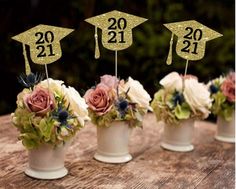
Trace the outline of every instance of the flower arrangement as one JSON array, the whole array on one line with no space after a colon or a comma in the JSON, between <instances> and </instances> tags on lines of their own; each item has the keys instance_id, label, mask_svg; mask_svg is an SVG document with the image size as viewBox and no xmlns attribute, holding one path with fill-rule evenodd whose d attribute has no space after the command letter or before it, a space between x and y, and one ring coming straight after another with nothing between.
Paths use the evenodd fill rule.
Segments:
<instances>
[{"instance_id":1,"label":"flower arrangement","mask_svg":"<svg viewBox=\"0 0 236 189\"><path fill-rule=\"evenodd\" d=\"M12 119L14 126L16 126L20 132L19 138L27 149L34 149L40 145L46 143L56 145L63 143L70 139L80 128L84 126L86 120L89 120L88 115L87 106L84 99L79 94L73 87L66 87L63 81L50 79L41 81L43 79L42 75L32 73L28 75L21 75L19 78L19 82L26 88L17 95L17 107L14 113L11 114Z\"/></svg>"},{"instance_id":2,"label":"flower arrangement","mask_svg":"<svg viewBox=\"0 0 236 189\"><path fill-rule=\"evenodd\" d=\"M163 87L155 93L154 98L151 105L155 113L156 117L158 121L163 121L168 124L178 125L181 120L185 120L190 118L203 119L207 118L210 112L210 107L211 109L212 102L210 98L210 93L207 88L203 83L199 83L197 77L191 75L181 76L176 72L172 72L165 77L159 82Z\"/></svg>"},{"instance_id":3,"label":"flower arrangement","mask_svg":"<svg viewBox=\"0 0 236 189\"><path fill-rule=\"evenodd\" d=\"M88 105L89 114L93 123L98 126L104 126L108 127L111 122L120 120L128 122L129 126L134 127L142 127L142 122L143 116L148 112L146 111L151 110L149 103L151 99L148 93L144 89L140 82L129 77L127 81L121 80L114 76L109 75L105 75L100 78L100 83L88 90L86 92L84 96L85 100Z\"/></svg>"},{"instance_id":4,"label":"flower arrangement","mask_svg":"<svg viewBox=\"0 0 236 189\"><path fill-rule=\"evenodd\" d=\"M233 112L235 108L235 72L231 72L226 76L220 76L220 77L213 80L208 83L209 90L211 94L211 98L213 99L212 112L214 115L218 115L225 119L227 121L231 121Z\"/></svg>"}]
</instances>

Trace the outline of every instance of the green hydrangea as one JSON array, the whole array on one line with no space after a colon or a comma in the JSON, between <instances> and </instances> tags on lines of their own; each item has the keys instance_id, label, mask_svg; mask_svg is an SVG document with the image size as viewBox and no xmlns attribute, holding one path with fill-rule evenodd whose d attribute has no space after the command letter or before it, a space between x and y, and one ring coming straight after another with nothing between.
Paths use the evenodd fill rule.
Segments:
<instances>
[{"instance_id":1,"label":"green hydrangea","mask_svg":"<svg viewBox=\"0 0 236 189\"><path fill-rule=\"evenodd\" d=\"M82 127L75 116L73 115L72 111L68 110L64 105L65 103L62 96L55 98L57 102L56 106L53 112L49 112L43 116L37 116L34 112L30 112L24 105L23 100L23 96L31 90L25 90L18 95L17 106L15 112L11 114L13 125L18 129L20 133L19 138L24 146L28 149L35 149L40 145L45 143L53 145L58 145L65 142L75 135L76 131L77 131ZM66 110L68 114L68 118L64 124L60 123L58 119L54 115L53 113L58 112L60 108ZM60 107L57 105L60 104Z\"/></svg>"},{"instance_id":2,"label":"green hydrangea","mask_svg":"<svg viewBox=\"0 0 236 189\"><path fill-rule=\"evenodd\" d=\"M212 94L213 103L212 108L212 113L215 115L221 116L223 118L227 121L231 121L232 119L232 115L235 108L235 104L233 103L228 102L226 98L221 91L216 92L218 93Z\"/></svg>"},{"instance_id":3,"label":"green hydrangea","mask_svg":"<svg viewBox=\"0 0 236 189\"><path fill-rule=\"evenodd\" d=\"M154 112L157 119L157 121L163 121L168 124L178 125L180 121L181 120L188 119L190 118L192 114L191 110L189 106L185 101L181 102L175 100L175 97L176 91L171 93L169 92L167 92L163 89L161 89L154 94L154 98L151 104L152 107Z\"/></svg>"},{"instance_id":4,"label":"green hydrangea","mask_svg":"<svg viewBox=\"0 0 236 189\"><path fill-rule=\"evenodd\" d=\"M121 117L120 113L118 112L116 107L114 106L116 105L112 105L112 107L110 111L105 114L101 116L97 115L95 112L90 109L89 110L89 115L91 119L91 122L99 127L109 127L112 122L117 121L126 121L130 127L142 127L143 116L145 115L147 111L143 108L141 108L136 105L135 112L133 109L129 108L126 113L124 117Z\"/></svg>"},{"instance_id":5,"label":"green hydrangea","mask_svg":"<svg viewBox=\"0 0 236 189\"><path fill-rule=\"evenodd\" d=\"M211 81L208 85L209 85L209 89L211 93L211 97L213 100L211 111L213 115L221 116L221 117L227 121L231 121L232 120L232 116L235 109L235 103L233 102L229 102L224 94L222 93L221 86L225 79L225 78L221 76L221 77L215 79Z\"/></svg>"}]
</instances>

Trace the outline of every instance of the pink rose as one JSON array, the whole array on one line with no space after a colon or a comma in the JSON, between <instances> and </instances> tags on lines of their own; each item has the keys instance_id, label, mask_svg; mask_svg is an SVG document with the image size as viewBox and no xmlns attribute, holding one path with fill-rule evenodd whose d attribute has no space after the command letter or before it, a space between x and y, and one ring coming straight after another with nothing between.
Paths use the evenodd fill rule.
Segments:
<instances>
[{"instance_id":1,"label":"pink rose","mask_svg":"<svg viewBox=\"0 0 236 189\"><path fill-rule=\"evenodd\" d=\"M90 89L85 93L84 97L86 102L91 110L95 111L97 115L101 116L102 115L106 113L111 109L114 99L112 90L106 85L102 83L101 83L97 85L95 89Z\"/></svg>"},{"instance_id":2,"label":"pink rose","mask_svg":"<svg viewBox=\"0 0 236 189\"><path fill-rule=\"evenodd\" d=\"M119 81L117 77L109 75L104 75L100 77L101 82L99 82L109 87L110 88L116 89L119 83Z\"/></svg>"},{"instance_id":3,"label":"pink rose","mask_svg":"<svg viewBox=\"0 0 236 189\"><path fill-rule=\"evenodd\" d=\"M43 116L48 112L54 109L55 107L55 100L53 94L46 89L41 87L36 87L30 94L26 94L23 99L24 100L24 104L29 111L31 112L35 112L37 114L35 115Z\"/></svg>"},{"instance_id":4,"label":"pink rose","mask_svg":"<svg viewBox=\"0 0 236 189\"><path fill-rule=\"evenodd\" d=\"M221 88L222 92L227 98L228 101L231 102L235 102L235 83L231 80L227 78L226 78L222 84L220 88Z\"/></svg>"}]
</instances>

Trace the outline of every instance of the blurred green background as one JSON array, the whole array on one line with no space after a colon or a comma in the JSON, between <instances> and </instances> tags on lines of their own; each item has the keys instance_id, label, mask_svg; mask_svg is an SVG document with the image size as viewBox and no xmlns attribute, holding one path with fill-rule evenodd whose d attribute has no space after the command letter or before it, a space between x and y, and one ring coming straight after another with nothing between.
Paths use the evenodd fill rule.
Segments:
<instances>
[{"instance_id":1,"label":"blurred green background","mask_svg":"<svg viewBox=\"0 0 236 189\"><path fill-rule=\"evenodd\" d=\"M15 41L11 40L11 37L39 24L46 24L70 28L74 28L76 30L61 41L62 50L63 54L62 58L55 63L49 65L49 76L55 79L64 80L66 84L74 86L78 91L82 93L93 85L99 78L102 74L114 74L114 52L103 48L100 41L101 58L97 60L94 59L94 27L84 21L84 19L113 10L117 10L143 17L148 18L148 21L133 29L133 45L127 49L118 52L118 75L125 80L129 75L140 81L152 97L157 88L157 85L160 79L168 73L175 70L180 73L184 73L185 60L177 56L174 49L173 54L173 63L170 67L164 63L168 54L171 32L162 25L166 23L194 19L224 35L223 37L207 42L205 57L199 61L190 62L188 73L194 74L198 76L200 81L206 82L211 79L234 68L235 63L235 32L234 30L235 18L234 12L235 4L234 0L184 0L180 1L162 0L130 1L132 0L86 0L82 1L76 0L17 0L0 0L0 51L1 73L0 114L6 114L14 111L15 107L16 96L22 89L16 78L21 72L24 72L24 58L22 54L22 45ZM37 72L44 71L43 66L38 65L31 63L32 72ZM99 40L101 40L101 31L99 31Z\"/></svg>"}]
</instances>

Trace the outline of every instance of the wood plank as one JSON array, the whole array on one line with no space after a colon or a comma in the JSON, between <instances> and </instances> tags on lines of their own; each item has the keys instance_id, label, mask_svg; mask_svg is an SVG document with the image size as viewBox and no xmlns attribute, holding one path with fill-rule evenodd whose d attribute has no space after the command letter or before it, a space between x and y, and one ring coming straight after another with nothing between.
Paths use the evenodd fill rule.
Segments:
<instances>
[{"instance_id":1,"label":"wood plank","mask_svg":"<svg viewBox=\"0 0 236 189\"><path fill-rule=\"evenodd\" d=\"M226 161L218 166L203 179L196 187L197 189L206 188L222 189L235 188L235 180L234 165L233 160L234 162L234 158L233 156L230 160ZM221 182L224 181L227 180L227 182Z\"/></svg>"},{"instance_id":2,"label":"wood plank","mask_svg":"<svg viewBox=\"0 0 236 189\"><path fill-rule=\"evenodd\" d=\"M77 188L120 189L132 188L136 189L177 188L233 188L235 183L234 176L235 172L234 167L235 154L234 153L234 144L223 143L215 141L213 137L214 136L215 124L207 122L196 122L195 136L193 143L196 149L192 152L184 153L176 153L165 150L160 147L160 133L162 129L161 125L157 123L153 114L149 114L145 117L143 129L137 128L132 131L130 142L130 151L133 157L132 161L128 163L118 165L101 163L93 159L93 155L96 150L96 128L90 123L78 133L68 151L66 158L66 166L69 170L69 174L65 177L61 179L50 181L45 181L29 178L23 172L27 164L27 152L24 148L21 143L17 141L17 131L11 124L9 116L0 116L0 188L14 189L25 188L62 189L66 188L71 189Z\"/></svg>"}]
</instances>

